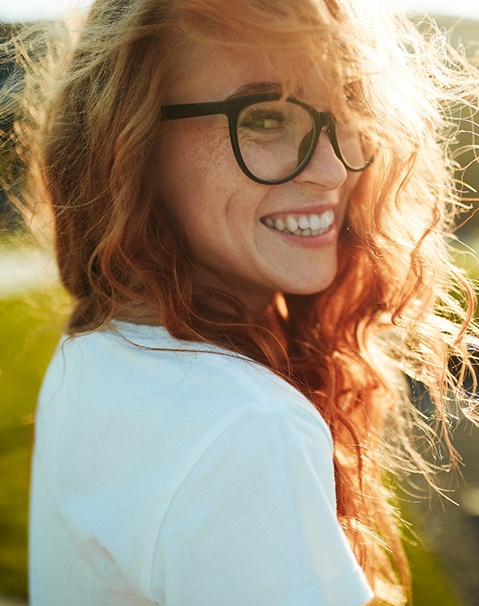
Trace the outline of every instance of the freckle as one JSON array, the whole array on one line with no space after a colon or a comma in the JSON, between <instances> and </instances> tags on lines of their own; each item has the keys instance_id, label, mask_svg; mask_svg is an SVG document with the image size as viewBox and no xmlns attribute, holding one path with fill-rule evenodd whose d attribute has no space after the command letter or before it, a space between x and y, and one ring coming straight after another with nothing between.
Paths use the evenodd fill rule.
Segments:
<instances>
[{"instance_id":1,"label":"freckle","mask_svg":"<svg viewBox=\"0 0 479 606\"><path fill-rule=\"evenodd\" d=\"M211 180L211 178L222 178L225 186L224 180L227 180L229 171L235 171L236 163L233 153L229 136L229 131L227 125L218 126L215 122L194 126L190 132L190 136L186 138L189 146L187 153L185 155L185 161L191 161L195 166L195 178L202 182L206 182Z\"/></svg>"}]
</instances>

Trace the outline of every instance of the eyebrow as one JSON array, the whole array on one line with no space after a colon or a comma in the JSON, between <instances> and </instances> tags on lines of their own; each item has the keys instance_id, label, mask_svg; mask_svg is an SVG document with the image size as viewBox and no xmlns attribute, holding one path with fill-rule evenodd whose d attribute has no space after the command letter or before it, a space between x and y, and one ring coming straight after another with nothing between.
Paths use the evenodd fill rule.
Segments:
<instances>
[{"instance_id":1,"label":"eyebrow","mask_svg":"<svg viewBox=\"0 0 479 606\"><path fill-rule=\"evenodd\" d=\"M277 92L281 92L282 88L281 84L277 82L254 82L243 85L231 94L228 98L229 99L235 98L239 96L251 94L262 93Z\"/></svg>"}]
</instances>

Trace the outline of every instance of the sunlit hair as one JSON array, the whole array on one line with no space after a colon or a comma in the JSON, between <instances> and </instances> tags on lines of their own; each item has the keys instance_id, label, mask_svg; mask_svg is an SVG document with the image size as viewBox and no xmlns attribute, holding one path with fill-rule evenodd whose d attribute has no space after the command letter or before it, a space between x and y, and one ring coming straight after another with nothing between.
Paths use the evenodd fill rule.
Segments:
<instances>
[{"instance_id":1,"label":"sunlit hair","mask_svg":"<svg viewBox=\"0 0 479 606\"><path fill-rule=\"evenodd\" d=\"M23 205L53 211L54 242L62 282L75 301L66 332L72 335L102 328L113 318L161 322L175 338L210 342L247 355L289 380L313 402L330 427L334 438L338 516L377 595L375 603L402 604L408 591L409 577L398 522L384 485L385 470L397 474L424 473L430 481L434 467L425 460L436 436L410 401L405 375L424 383L436 405L441 434L448 435L447 401L453 394L461 404L463 375L448 371L449 358L467 361L467 335L472 333L473 294L464 275L451 264L448 235L460 204L452 175L453 161L447 144L453 134L458 105L473 107L479 76L448 48L440 34L432 30L423 39L405 18L388 16L379 6L358 0L97 0L79 33L65 38L38 62L27 65L24 111L17 123L17 147L30 170ZM300 90L303 82L316 88L322 104L340 119L358 124L378 145L373 165L364 172L353 195L339 245L339 269L334 283L323 292L309 296L278 294L264 315L251 324L242 305L226 294L207 290L194 283L192 262L180 230L165 211L152 183L152 156L161 135L161 104L170 90L194 67L188 54L193 41L210 50L222 45L236 52L258 52L277 73L285 92Z\"/></svg>"}]
</instances>

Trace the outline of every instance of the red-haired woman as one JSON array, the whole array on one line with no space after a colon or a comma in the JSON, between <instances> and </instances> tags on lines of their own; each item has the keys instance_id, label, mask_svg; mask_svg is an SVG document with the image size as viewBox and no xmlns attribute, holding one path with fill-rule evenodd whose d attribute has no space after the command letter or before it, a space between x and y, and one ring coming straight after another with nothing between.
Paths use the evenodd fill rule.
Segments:
<instances>
[{"instance_id":1,"label":"red-haired woman","mask_svg":"<svg viewBox=\"0 0 479 606\"><path fill-rule=\"evenodd\" d=\"M164 606L358 606L367 602L401 605L408 590L408 572L394 510L383 485L384 469L431 472L418 449L429 432L410 402L405 375L423 381L443 418L445 397L461 391L446 369L450 355L464 356L472 302L464 312L450 293L455 284L472 298L466 279L451 265L444 236L451 228L457 200L451 177L452 162L443 142L450 126L446 105L477 87L476 75L443 49L439 38L426 43L405 19L392 19L378 7L355 0L96 0L70 52L57 52L57 70L48 61L43 86L31 75L25 98L30 112L16 130L30 168L28 199L53 213L54 240L62 283L73 298L73 312L43 384L37 415L31 506L30 587L32 606L91 606L160 604Z\"/></svg>"}]
</instances>

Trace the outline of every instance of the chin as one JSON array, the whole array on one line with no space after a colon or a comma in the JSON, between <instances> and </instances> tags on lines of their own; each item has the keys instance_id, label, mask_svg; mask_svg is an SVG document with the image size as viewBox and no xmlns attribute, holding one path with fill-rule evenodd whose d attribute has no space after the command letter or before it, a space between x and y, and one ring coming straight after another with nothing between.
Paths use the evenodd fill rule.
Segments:
<instances>
[{"instance_id":1,"label":"chin","mask_svg":"<svg viewBox=\"0 0 479 606\"><path fill-rule=\"evenodd\" d=\"M303 280L302 282L282 291L283 292L294 295L311 295L319 293L327 289L333 282L336 276L336 267L335 270L327 273L329 275L322 275L320 281L316 275L315 279L307 280Z\"/></svg>"}]
</instances>

